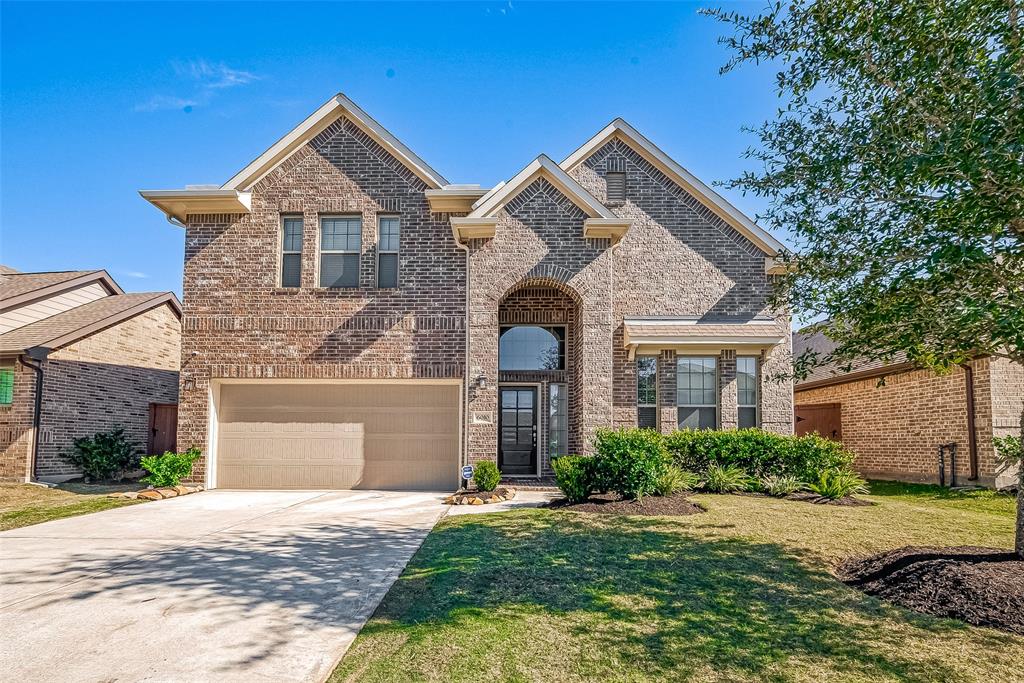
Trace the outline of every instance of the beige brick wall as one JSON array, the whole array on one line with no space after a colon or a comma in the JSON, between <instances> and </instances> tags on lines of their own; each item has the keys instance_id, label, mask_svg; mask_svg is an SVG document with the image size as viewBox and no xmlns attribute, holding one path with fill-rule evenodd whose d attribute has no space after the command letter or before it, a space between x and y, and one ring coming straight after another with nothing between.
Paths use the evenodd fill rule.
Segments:
<instances>
[{"instance_id":1,"label":"beige brick wall","mask_svg":"<svg viewBox=\"0 0 1024 683\"><path fill-rule=\"evenodd\" d=\"M169 306L161 305L55 351L43 362L44 384L36 473L39 478L67 478L81 473L61 458L61 453L70 447L74 439L121 426L130 438L145 448L149 432L149 403L177 403L180 354L180 322ZM31 425L35 380L34 373L18 364L16 373L14 405L0 414L3 454L0 460L0 478L25 480L32 437Z\"/></svg>"},{"instance_id":2,"label":"beige brick wall","mask_svg":"<svg viewBox=\"0 0 1024 683\"><path fill-rule=\"evenodd\" d=\"M842 440L856 455L855 467L864 474L912 481L938 481L937 449L939 444L957 442L957 478L965 483L969 474L969 457L965 373L959 367L949 374L940 375L928 370L905 371L886 377L884 385L878 386L879 379L871 378L804 390L798 388L795 396L797 405L841 403ZM994 479L992 436L993 430L993 396L997 405L1010 404L1002 379L993 382L992 364L988 358L973 361L975 394L975 428L978 447L979 477L981 483L991 485Z\"/></svg>"}]
</instances>

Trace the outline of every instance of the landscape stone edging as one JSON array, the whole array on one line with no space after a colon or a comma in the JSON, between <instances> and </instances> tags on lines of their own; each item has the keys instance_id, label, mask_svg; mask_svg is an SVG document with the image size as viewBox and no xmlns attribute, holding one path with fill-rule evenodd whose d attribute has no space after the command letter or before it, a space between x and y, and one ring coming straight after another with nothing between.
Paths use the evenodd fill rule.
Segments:
<instances>
[{"instance_id":1,"label":"landscape stone edging","mask_svg":"<svg viewBox=\"0 0 1024 683\"><path fill-rule=\"evenodd\" d=\"M179 486L172 487L154 488L149 488L139 491L115 492L107 495L111 498L137 499L146 500L158 500L196 493L203 491L204 487L202 485L188 486Z\"/></svg>"},{"instance_id":2,"label":"landscape stone edging","mask_svg":"<svg viewBox=\"0 0 1024 683\"><path fill-rule=\"evenodd\" d=\"M506 488L502 487L494 491L487 492L473 491L463 491L450 495L445 498L444 503L450 505L475 505L492 504L502 502L513 499L516 494L516 490L512 488ZM503 491L504 495L498 493L498 491Z\"/></svg>"}]
</instances>

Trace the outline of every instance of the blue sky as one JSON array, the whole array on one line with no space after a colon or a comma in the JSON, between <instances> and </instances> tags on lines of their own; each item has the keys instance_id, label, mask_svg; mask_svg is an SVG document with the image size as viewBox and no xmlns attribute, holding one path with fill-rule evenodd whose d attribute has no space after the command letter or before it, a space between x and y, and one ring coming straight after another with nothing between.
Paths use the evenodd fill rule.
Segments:
<instances>
[{"instance_id":1,"label":"blue sky","mask_svg":"<svg viewBox=\"0 0 1024 683\"><path fill-rule=\"evenodd\" d=\"M770 68L747 68L721 77L717 71L728 55L715 41L726 27L697 13L706 3L553 4L509 2L432 4L88 3L1 3L0 8L0 202L0 261L24 271L107 268L127 291L180 290L184 235L137 195L137 190L224 182L335 93L343 91L452 182L491 184L508 178L542 151L558 161L617 116L622 116L706 183L731 178L752 164L740 155L755 140L740 128L773 116L777 105ZM719 190L750 216L763 206L756 198Z\"/></svg>"}]
</instances>

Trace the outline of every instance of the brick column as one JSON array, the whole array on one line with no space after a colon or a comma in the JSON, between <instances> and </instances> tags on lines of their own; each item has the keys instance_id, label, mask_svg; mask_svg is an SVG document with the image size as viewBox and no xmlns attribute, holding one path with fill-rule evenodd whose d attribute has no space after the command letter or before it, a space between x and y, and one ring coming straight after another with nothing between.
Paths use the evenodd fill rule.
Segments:
<instances>
[{"instance_id":1,"label":"brick column","mask_svg":"<svg viewBox=\"0 0 1024 683\"><path fill-rule=\"evenodd\" d=\"M658 361L658 410L659 430L665 435L678 429L678 413L676 404L677 396L677 384L676 377L677 371L676 352L672 350L663 350L660 355Z\"/></svg>"},{"instance_id":2,"label":"brick column","mask_svg":"<svg viewBox=\"0 0 1024 683\"><path fill-rule=\"evenodd\" d=\"M721 429L737 429L737 411L736 350L722 350L718 358L719 394L720 417L719 421Z\"/></svg>"}]
</instances>

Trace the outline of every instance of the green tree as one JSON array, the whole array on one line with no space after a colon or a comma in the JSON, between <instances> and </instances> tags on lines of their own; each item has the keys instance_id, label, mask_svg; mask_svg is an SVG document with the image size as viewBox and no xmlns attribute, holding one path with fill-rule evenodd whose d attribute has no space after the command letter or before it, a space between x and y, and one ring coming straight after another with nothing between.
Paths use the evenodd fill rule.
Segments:
<instances>
[{"instance_id":1,"label":"green tree","mask_svg":"<svg viewBox=\"0 0 1024 683\"><path fill-rule=\"evenodd\" d=\"M978 355L1002 356L1024 365L1024 59L1022 55L1021 0L798 0L774 4L755 16L709 9L704 12L728 24L732 33L721 40L732 54L722 73L749 63L767 63L774 70L781 104L777 117L753 129L761 143L746 153L761 168L733 180L729 185L768 199L764 222L792 232L795 250L781 257L790 270L780 278L777 300L838 344L827 357L809 354L794 361L797 376L821 362L836 361L846 366L858 357L889 361L901 354L917 366L944 372ZM1024 490L1018 496L1016 550L1024 556Z\"/></svg>"}]
</instances>

